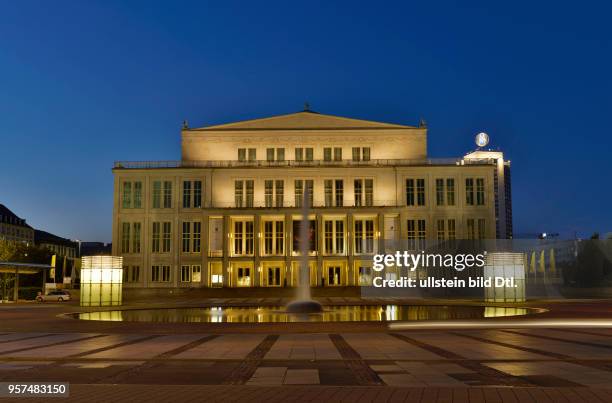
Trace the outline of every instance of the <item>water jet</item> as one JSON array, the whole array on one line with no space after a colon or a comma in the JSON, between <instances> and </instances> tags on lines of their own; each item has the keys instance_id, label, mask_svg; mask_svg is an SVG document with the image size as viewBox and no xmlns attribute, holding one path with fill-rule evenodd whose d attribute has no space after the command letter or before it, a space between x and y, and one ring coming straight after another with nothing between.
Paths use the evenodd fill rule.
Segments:
<instances>
[{"instance_id":1,"label":"water jet","mask_svg":"<svg viewBox=\"0 0 612 403\"><path fill-rule=\"evenodd\" d=\"M323 307L319 302L312 299L310 285L310 273L308 261L309 243L309 219L308 215L310 207L310 195L308 187L305 187L303 196L302 211L302 220L300 228L299 241L301 258L300 258L298 286L297 289L297 299L289 303L286 307L287 312L294 313L318 313L323 311Z\"/></svg>"}]
</instances>

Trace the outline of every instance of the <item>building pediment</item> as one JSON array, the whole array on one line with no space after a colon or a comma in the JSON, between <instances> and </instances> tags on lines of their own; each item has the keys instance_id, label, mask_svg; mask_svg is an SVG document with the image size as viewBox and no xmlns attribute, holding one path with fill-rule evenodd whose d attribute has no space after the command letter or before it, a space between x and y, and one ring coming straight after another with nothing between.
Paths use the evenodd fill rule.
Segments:
<instances>
[{"instance_id":1,"label":"building pediment","mask_svg":"<svg viewBox=\"0 0 612 403\"><path fill-rule=\"evenodd\" d=\"M372 130L381 129L385 130L394 129L409 129L415 127L409 126L379 122L327 115L309 111L300 112L288 114L224 124L191 129L189 131L214 131L257 130L360 130Z\"/></svg>"}]
</instances>

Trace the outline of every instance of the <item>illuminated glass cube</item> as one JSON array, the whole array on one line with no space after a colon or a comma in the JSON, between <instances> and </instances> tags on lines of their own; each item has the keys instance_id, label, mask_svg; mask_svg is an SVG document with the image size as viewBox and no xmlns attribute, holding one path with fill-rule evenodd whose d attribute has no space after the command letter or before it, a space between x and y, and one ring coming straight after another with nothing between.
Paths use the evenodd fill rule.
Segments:
<instances>
[{"instance_id":1,"label":"illuminated glass cube","mask_svg":"<svg viewBox=\"0 0 612 403\"><path fill-rule=\"evenodd\" d=\"M114 306L122 304L122 288L123 270L122 266L123 258L114 256L82 256L81 273L80 306Z\"/></svg>"},{"instance_id":2,"label":"illuminated glass cube","mask_svg":"<svg viewBox=\"0 0 612 403\"><path fill-rule=\"evenodd\" d=\"M525 278L524 253L497 252L487 253L484 269L484 279L491 278L493 284L489 287L485 287L485 302L521 302L525 301ZM498 283L496 285L496 278Z\"/></svg>"}]
</instances>

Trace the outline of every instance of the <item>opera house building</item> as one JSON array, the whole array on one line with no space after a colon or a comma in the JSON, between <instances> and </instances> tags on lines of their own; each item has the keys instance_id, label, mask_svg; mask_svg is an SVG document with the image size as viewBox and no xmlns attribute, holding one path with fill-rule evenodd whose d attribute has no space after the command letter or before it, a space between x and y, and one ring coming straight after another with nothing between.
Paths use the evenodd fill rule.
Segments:
<instances>
[{"instance_id":1,"label":"opera house building","mask_svg":"<svg viewBox=\"0 0 612 403\"><path fill-rule=\"evenodd\" d=\"M384 123L327 115L306 110L296 113L193 129L184 124L181 133L182 155L179 161L115 162L114 169L113 254L124 258L124 287L169 288L194 287L292 287L297 284L301 250L299 239L304 201L308 202L310 282L313 287L327 287L368 285L372 274L372 255L383 252L385 242L395 241L512 238L510 165L501 152L478 149L458 158L430 159L427 153L427 128L424 123L414 126Z\"/></svg>"}]
</instances>

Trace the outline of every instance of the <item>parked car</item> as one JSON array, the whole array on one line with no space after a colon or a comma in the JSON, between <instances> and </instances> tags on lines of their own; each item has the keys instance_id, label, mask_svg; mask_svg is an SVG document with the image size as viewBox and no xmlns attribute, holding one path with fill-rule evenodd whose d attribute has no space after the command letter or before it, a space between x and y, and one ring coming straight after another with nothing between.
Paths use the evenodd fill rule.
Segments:
<instances>
[{"instance_id":1,"label":"parked car","mask_svg":"<svg viewBox=\"0 0 612 403\"><path fill-rule=\"evenodd\" d=\"M45 295L39 294L36 299L39 302L59 302L68 301L72 298L69 292L64 290L55 290L49 292Z\"/></svg>"}]
</instances>

